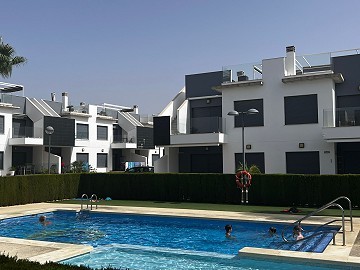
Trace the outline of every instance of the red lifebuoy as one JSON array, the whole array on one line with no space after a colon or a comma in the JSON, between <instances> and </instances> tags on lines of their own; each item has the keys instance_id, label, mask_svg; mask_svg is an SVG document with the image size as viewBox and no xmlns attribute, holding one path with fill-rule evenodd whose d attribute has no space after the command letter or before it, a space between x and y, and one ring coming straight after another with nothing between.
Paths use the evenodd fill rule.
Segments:
<instances>
[{"instance_id":1,"label":"red lifebuoy","mask_svg":"<svg viewBox=\"0 0 360 270\"><path fill-rule=\"evenodd\" d=\"M252 177L250 173L245 170L241 170L236 173L236 183L237 187L242 189L243 188L249 188L247 187L251 186L251 181Z\"/></svg>"}]
</instances>

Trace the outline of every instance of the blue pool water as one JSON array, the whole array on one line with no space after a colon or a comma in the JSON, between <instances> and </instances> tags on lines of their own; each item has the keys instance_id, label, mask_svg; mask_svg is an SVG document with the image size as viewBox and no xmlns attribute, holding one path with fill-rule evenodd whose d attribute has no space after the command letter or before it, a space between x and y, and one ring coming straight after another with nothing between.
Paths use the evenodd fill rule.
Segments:
<instances>
[{"instance_id":1,"label":"blue pool water","mask_svg":"<svg viewBox=\"0 0 360 270\"><path fill-rule=\"evenodd\" d=\"M220 220L154 216L121 214L90 213L89 215L79 215L73 211L57 211L46 215L51 224L44 226L38 222L39 215L8 219L0 221L0 236L59 242L91 245L96 247L95 252L66 261L66 263L89 265L91 267L111 266L135 269L249 269L257 261L245 259L233 259L240 248L247 247L296 250L322 252L332 237L322 237L311 242L300 242L292 245L284 243L280 235L282 228L287 224L278 224ZM224 233L225 224L232 224L235 240L226 239ZM278 233L275 237L270 237L267 232L270 226L276 226ZM275 268L268 268L269 263L265 261L264 268L255 264L257 269L279 269L280 265L274 262ZM327 268L317 267L305 269L329 269ZM304 227L306 231L312 227ZM290 269L295 269L293 263Z\"/></svg>"}]
</instances>

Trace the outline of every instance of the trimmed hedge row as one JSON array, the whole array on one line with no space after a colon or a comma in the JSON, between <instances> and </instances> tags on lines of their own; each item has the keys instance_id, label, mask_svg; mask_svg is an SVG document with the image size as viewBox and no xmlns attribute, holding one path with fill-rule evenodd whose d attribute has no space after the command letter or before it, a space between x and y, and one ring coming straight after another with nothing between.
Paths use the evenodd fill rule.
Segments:
<instances>
[{"instance_id":1,"label":"trimmed hedge row","mask_svg":"<svg viewBox=\"0 0 360 270\"><path fill-rule=\"evenodd\" d=\"M131 200L180 201L185 201L207 203L228 203L239 204L241 200L241 190L236 188L235 181L235 176L232 174L88 174L81 176L79 191L89 194L96 193L99 198L111 197L112 199ZM360 175L312 175L258 174L253 176L253 180L249 192L249 203L255 205L290 206L302 206L317 207L325 204L339 196L346 196L350 198L354 206L360 206Z\"/></svg>"},{"instance_id":2,"label":"trimmed hedge row","mask_svg":"<svg viewBox=\"0 0 360 270\"><path fill-rule=\"evenodd\" d=\"M204 203L225 203L240 204L241 196L241 190L237 189L235 183L235 176L231 174L177 174L169 173L139 174L113 173L99 174L73 174L51 175L36 175L9 177L0 177L0 205L4 206L58 200L79 197L84 193L90 195L94 193L100 198L109 197L120 200L142 200L179 202L184 201ZM342 195L349 197L352 201L353 206L360 206L360 175L312 175L258 174L253 176L253 180L249 192L249 203L254 205L285 206L301 206L318 207Z\"/></svg>"},{"instance_id":3,"label":"trimmed hedge row","mask_svg":"<svg viewBox=\"0 0 360 270\"><path fill-rule=\"evenodd\" d=\"M44 202L47 201L59 200L69 198L75 198L79 192L78 188L80 180L80 174L58 174L54 175L33 175L9 177L0 177L0 206L6 206L30 203Z\"/></svg>"}]
</instances>

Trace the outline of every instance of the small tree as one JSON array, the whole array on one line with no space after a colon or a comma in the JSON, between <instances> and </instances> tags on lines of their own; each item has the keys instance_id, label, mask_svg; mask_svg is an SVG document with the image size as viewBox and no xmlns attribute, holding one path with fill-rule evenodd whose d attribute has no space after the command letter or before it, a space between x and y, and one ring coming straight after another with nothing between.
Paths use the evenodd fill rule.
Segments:
<instances>
[{"instance_id":1,"label":"small tree","mask_svg":"<svg viewBox=\"0 0 360 270\"><path fill-rule=\"evenodd\" d=\"M249 172L250 174L254 174L261 173L261 172L257 165L253 164L252 164L249 168L247 164L245 164L245 170ZM243 166L241 162L239 162L239 165L236 171L237 172L243 170Z\"/></svg>"}]
</instances>

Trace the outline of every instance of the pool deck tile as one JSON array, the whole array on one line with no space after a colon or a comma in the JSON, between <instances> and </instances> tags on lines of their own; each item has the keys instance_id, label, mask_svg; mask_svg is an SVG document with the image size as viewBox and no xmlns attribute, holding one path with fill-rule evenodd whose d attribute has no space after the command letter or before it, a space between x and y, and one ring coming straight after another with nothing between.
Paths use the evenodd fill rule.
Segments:
<instances>
[{"instance_id":1,"label":"pool deck tile","mask_svg":"<svg viewBox=\"0 0 360 270\"><path fill-rule=\"evenodd\" d=\"M346 230L346 246L342 246L342 234L337 234L335 239L336 245L329 244L323 253L316 253L255 248L246 247L240 250L239 254L243 256L260 257L285 260L291 258L292 260L327 263L332 265L339 264L360 268L360 218L354 218L354 231L350 233L350 226L347 221L345 226ZM0 252L13 256L43 263L49 261L55 262L90 252L93 248L87 245L79 245L20 239L0 237ZM272 214L246 213L219 211L158 208L114 206L100 206L96 211L118 213L140 214L174 216L209 218L231 220L242 220L266 222L294 223L300 216L288 214ZM30 215L57 210L79 210L79 205L72 204L42 203L21 205L6 207L0 207L0 219L26 215ZM333 219L332 217L325 217L317 216L311 218L305 223L318 224L322 224Z\"/></svg>"}]
</instances>

